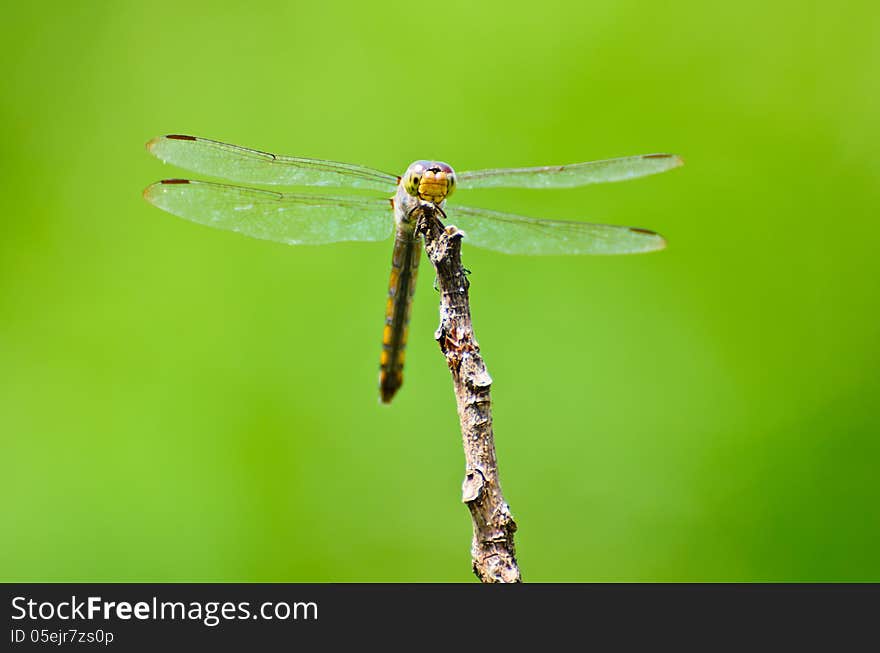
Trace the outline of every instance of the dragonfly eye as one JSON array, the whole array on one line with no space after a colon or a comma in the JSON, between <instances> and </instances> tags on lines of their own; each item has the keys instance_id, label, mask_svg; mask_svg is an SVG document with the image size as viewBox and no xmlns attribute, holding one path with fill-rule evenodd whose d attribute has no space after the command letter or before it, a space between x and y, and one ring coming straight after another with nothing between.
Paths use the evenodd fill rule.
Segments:
<instances>
[{"instance_id":1,"label":"dragonfly eye","mask_svg":"<svg viewBox=\"0 0 880 653\"><path fill-rule=\"evenodd\" d=\"M421 175L412 172L407 174L404 180L404 187L408 194L412 196L417 196L420 183L421 183Z\"/></svg>"},{"instance_id":2,"label":"dragonfly eye","mask_svg":"<svg viewBox=\"0 0 880 653\"><path fill-rule=\"evenodd\" d=\"M425 166L424 162L419 161L410 165L404 176L402 181L404 188L409 195L417 197L419 193L419 189L425 169Z\"/></svg>"},{"instance_id":3,"label":"dragonfly eye","mask_svg":"<svg viewBox=\"0 0 880 653\"><path fill-rule=\"evenodd\" d=\"M446 193L446 197L449 197L454 192L456 184L456 180L455 173L450 170L446 175L447 188Z\"/></svg>"}]
</instances>

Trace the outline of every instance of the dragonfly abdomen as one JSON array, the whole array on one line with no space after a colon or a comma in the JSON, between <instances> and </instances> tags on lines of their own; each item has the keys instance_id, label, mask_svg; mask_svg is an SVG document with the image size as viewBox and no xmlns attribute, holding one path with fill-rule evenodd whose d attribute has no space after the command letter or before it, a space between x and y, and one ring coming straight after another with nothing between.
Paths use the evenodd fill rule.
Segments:
<instances>
[{"instance_id":1,"label":"dragonfly abdomen","mask_svg":"<svg viewBox=\"0 0 880 653\"><path fill-rule=\"evenodd\" d=\"M383 347L380 363L380 396L383 403L389 403L402 384L403 378L403 369L408 331L408 325L421 251L419 240L410 224L400 224L397 230L394 245L383 336Z\"/></svg>"}]
</instances>

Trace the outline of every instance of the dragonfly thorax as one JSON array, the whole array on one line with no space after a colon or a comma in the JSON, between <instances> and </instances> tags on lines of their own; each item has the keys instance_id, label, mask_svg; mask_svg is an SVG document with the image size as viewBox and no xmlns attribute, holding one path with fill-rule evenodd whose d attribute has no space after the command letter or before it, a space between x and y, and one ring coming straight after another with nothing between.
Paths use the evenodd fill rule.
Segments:
<instances>
[{"instance_id":1,"label":"dragonfly thorax","mask_svg":"<svg viewBox=\"0 0 880 653\"><path fill-rule=\"evenodd\" d=\"M451 166L442 162L420 160L411 164L402 178L401 183L408 194L424 201L428 201L438 205L451 195L455 187L455 174Z\"/></svg>"}]
</instances>

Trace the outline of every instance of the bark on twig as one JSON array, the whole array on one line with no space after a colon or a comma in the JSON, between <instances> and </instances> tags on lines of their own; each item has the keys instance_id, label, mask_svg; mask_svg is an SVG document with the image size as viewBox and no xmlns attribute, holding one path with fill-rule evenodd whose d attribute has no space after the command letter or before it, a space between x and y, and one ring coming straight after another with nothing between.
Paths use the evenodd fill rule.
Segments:
<instances>
[{"instance_id":1,"label":"bark on twig","mask_svg":"<svg viewBox=\"0 0 880 653\"><path fill-rule=\"evenodd\" d=\"M466 460L466 470L462 490L462 501L468 506L473 522L472 560L474 572L483 583L521 582L521 576L515 556L514 533L517 527L503 495L499 481L491 413L490 389L492 381L487 371L475 339L470 315L467 272L461 265L461 244L463 233L453 226L445 228L439 219L441 212L425 208L417 226L425 241L425 250L436 271L437 283L441 295L440 324L435 335L452 374Z\"/></svg>"}]
</instances>

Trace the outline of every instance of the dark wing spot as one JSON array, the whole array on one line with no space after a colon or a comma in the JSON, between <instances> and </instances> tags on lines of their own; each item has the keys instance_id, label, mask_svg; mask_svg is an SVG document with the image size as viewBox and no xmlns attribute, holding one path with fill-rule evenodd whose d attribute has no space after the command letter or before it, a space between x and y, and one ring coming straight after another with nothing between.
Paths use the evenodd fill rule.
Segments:
<instances>
[{"instance_id":1,"label":"dark wing spot","mask_svg":"<svg viewBox=\"0 0 880 653\"><path fill-rule=\"evenodd\" d=\"M672 158L674 155L663 153L653 154L645 155L641 158L648 159L663 159Z\"/></svg>"},{"instance_id":2,"label":"dark wing spot","mask_svg":"<svg viewBox=\"0 0 880 653\"><path fill-rule=\"evenodd\" d=\"M395 202L394 198L390 198L389 200L392 208L393 210L395 206Z\"/></svg>"},{"instance_id":3,"label":"dark wing spot","mask_svg":"<svg viewBox=\"0 0 880 653\"><path fill-rule=\"evenodd\" d=\"M161 180L160 184L189 184L191 180L183 179L164 179L166 180Z\"/></svg>"},{"instance_id":4,"label":"dark wing spot","mask_svg":"<svg viewBox=\"0 0 880 653\"><path fill-rule=\"evenodd\" d=\"M653 236L657 236L658 234L657 233L650 230L644 229L642 228L630 227L630 231L637 233L649 235Z\"/></svg>"},{"instance_id":5,"label":"dark wing spot","mask_svg":"<svg viewBox=\"0 0 880 653\"><path fill-rule=\"evenodd\" d=\"M165 136L168 139L175 140L194 141L198 138L188 135L183 135L174 134Z\"/></svg>"}]
</instances>

